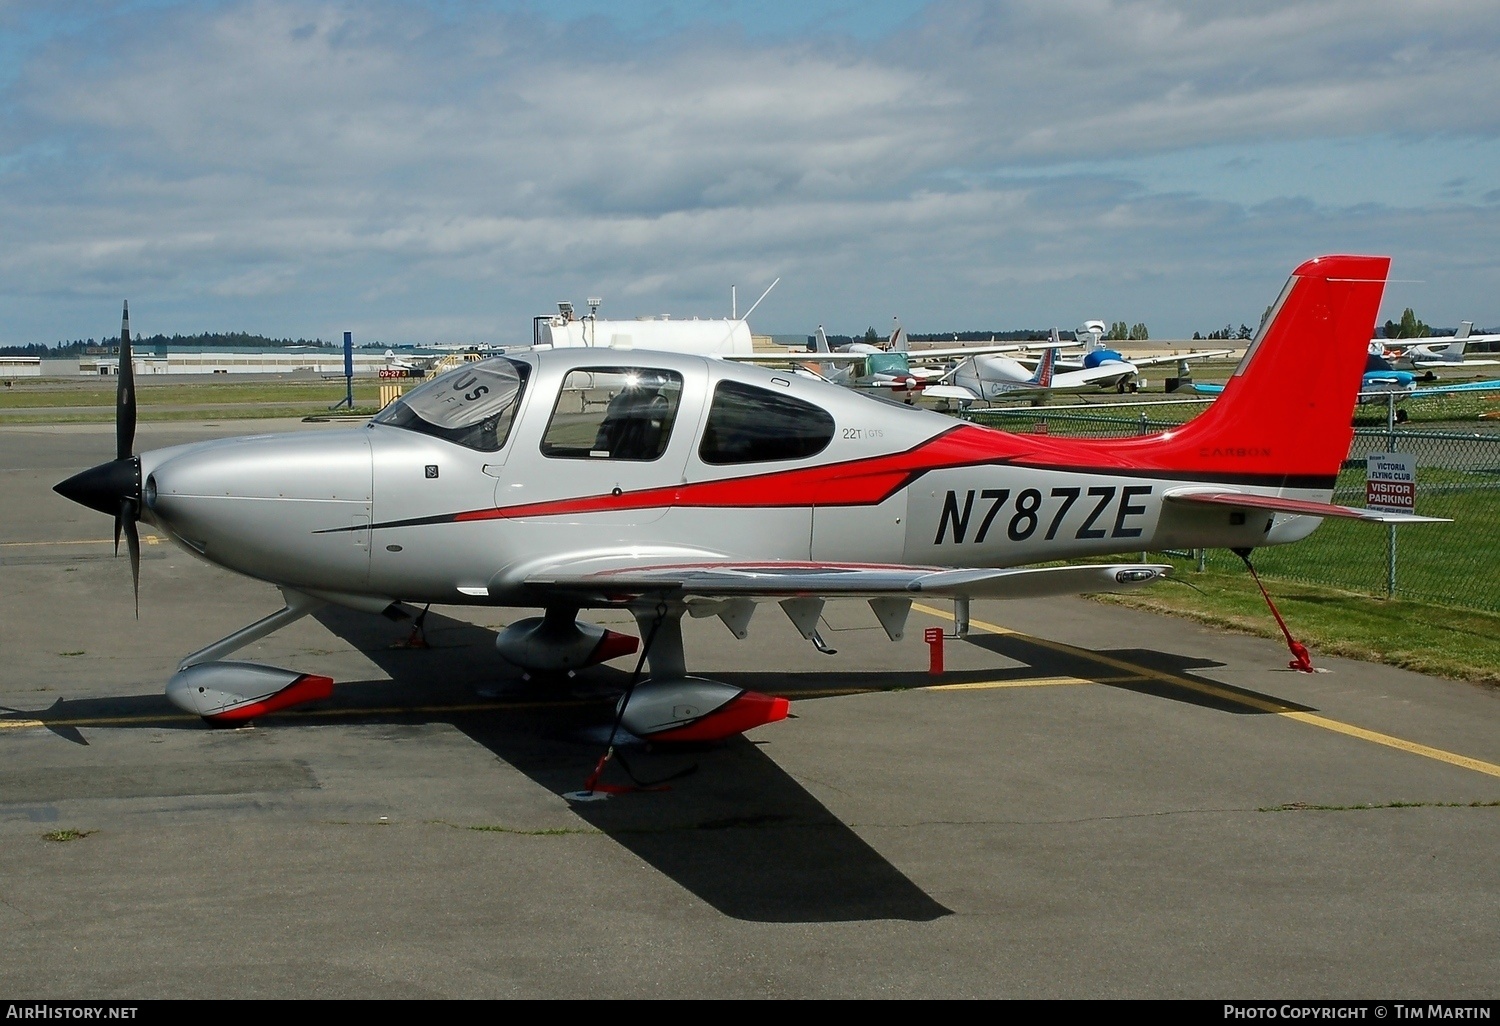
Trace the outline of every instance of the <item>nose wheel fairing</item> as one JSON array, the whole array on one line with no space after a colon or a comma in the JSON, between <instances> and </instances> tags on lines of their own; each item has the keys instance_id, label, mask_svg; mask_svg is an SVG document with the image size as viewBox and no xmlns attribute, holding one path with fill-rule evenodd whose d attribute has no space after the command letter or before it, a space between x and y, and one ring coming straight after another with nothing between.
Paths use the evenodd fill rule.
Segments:
<instances>
[{"instance_id":1,"label":"nose wheel fairing","mask_svg":"<svg viewBox=\"0 0 1500 1026\"><path fill-rule=\"evenodd\" d=\"M287 708L332 697L334 681L328 677L245 662L207 662L195 664L174 674L166 688L167 697L178 707L201 716L209 722L223 724L239 723Z\"/></svg>"}]
</instances>

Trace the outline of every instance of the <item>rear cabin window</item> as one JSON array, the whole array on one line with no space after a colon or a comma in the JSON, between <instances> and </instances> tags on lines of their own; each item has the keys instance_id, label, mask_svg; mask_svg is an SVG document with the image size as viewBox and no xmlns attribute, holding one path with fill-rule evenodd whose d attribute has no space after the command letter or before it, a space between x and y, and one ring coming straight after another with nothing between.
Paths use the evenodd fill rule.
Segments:
<instances>
[{"instance_id":1,"label":"rear cabin window","mask_svg":"<svg viewBox=\"0 0 1500 1026\"><path fill-rule=\"evenodd\" d=\"M834 436L835 426L832 416L813 404L763 388L732 381L723 381L716 388L698 454L704 463L721 465L801 459L815 455L827 447Z\"/></svg>"},{"instance_id":2,"label":"rear cabin window","mask_svg":"<svg viewBox=\"0 0 1500 1026\"><path fill-rule=\"evenodd\" d=\"M667 448L680 403L683 380L676 372L647 368L605 367L573 370L565 378L540 448L548 458L650 461L660 458Z\"/></svg>"}]
</instances>

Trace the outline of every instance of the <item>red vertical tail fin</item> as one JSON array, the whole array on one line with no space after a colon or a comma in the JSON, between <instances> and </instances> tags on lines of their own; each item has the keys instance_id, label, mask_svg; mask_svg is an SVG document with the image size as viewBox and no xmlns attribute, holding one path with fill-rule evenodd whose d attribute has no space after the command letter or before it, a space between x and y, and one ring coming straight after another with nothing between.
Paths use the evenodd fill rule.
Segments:
<instances>
[{"instance_id":1,"label":"red vertical tail fin","mask_svg":"<svg viewBox=\"0 0 1500 1026\"><path fill-rule=\"evenodd\" d=\"M1284 478L1288 484L1315 479L1332 481L1352 442L1352 421L1373 330L1389 268L1389 257L1334 255L1309 260L1295 270L1225 388L1209 409L1180 429L1158 437L1149 462L1163 469L1201 472L1213 477Z\"/></svg>"}]
</instances>

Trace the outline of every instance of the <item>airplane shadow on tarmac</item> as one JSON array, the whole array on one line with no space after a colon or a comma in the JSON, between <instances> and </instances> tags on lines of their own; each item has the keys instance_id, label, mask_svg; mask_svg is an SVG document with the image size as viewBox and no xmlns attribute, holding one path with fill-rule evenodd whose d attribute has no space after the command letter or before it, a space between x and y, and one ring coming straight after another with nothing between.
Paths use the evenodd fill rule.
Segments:
<instances>
[{"instance_id":1,"label":"airplane shadow on tarmac","mask_svg":"<svg viewBox=\"0 0 1500 1026\"><path fill-rule=\"evenodd\" d=\"M1229 713L1262 715L1289 711L1312 712L1314 708L1224 683L1193 677L1191 670L1222 666L1220 661L1185 657L1153 650L1104 650L1094 653L1064 651L1023 635L972 634L965 639L968 643L1024 664L1032 670L1075 676L1107 686ZM1175 678L1177 682L1112 669L1109 664L1090 658L1091 653Z\"/></svg>"},{"instance_id":2,"label":"airplane shadow on tarmac","mask_svg":"<svg viewBox=\"0 0 1500 1026\"><path fill-rule=\"evenodd\" d=\"M605 801L572 803L573 812L728 917L760 922L828 922L894 919L926 922L952 913L916 886L742 735L726 741L687 748L621 750L625 763L608 766L600 782L629 786L630 776L647 785L666 779L665 789L626 793ZM399 691L399 701L424 707L420 715L447 721L543 787L558 794L580 791L606 747L616 700L628 684L630 673L602 665L571 681L525 682L495 654L493 631L430 612L426 620L430 649L391 648L410 627L333 606L313 614L329 630L360 650L390 676L390 682L352 682L342 691ZM433 709L446 701L473 707L476 693L495 702L494 707L444 714Z\"/></svg>"},{"instance_id":3,"label":"airplane shadow on tarmac","mask_svg":"<svg viewBox=\"0 0 1500 1026\"><path fill-rule=\"evenodd\" d=\"M648 785L602 802L571 802L572 812L728 917L763 922L929 921L951 914L852 831L743 735L699 746L622 747L600 783ZM390 679L340 682L331 703L272 715L258 722L271 728L280 719L333 724L439 722L450 724L549 791L560 795L581 790L605 749L616 703L632 673L602 665L573 680L527 681L497 657L492 630L431 612L426 621L431 648L401 647L411 625L331 606L314 613L316 619L379 666ZM1015 670L981 672L984 679L1060 674L1237 714L1309 709L1266 695L1191 676L1191 670L1221 664L1154 651L1101 652L1096 655L1163 674L1177 682L1127 672L1077 651L1018 635L973 634L967 642L1023 664ZM44 712L0 711L42 723L75 745L88 743L75 724L183 727L185 718L160 693L124 698L59 700ZM717 675L726 682L806 700L826 695L911 687L911 673L802 673L795 677L744 672Z\"/></svg>"}]
</instances>

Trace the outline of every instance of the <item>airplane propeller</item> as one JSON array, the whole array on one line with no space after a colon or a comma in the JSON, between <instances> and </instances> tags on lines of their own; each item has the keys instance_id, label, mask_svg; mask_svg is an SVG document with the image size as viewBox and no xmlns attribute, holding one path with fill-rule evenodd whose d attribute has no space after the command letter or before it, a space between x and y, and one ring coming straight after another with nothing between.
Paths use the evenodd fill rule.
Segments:
<instances>
[{"instance_id":1,"label":"airplane propeller","mask_svg":"<svg viewBox=\"0 0 1500 1026\"><path fill-rule=\"evenodd\" d=\"M53 489L66 498L114 517L114 546L118 556L121 534L125 537L130 560L137 618L139 614L140 539L136 525L141 511L142 487L140 458L133 453L136 418L136 403L128 317L128 301L123 308L116 401L116 459L82 472L56 485Z\"/></svg>"}]
</instances>

